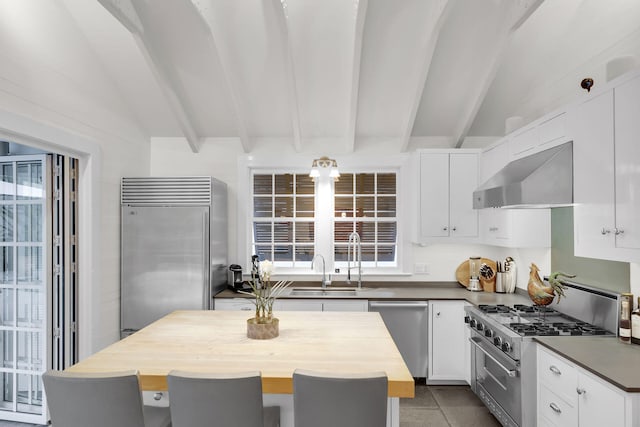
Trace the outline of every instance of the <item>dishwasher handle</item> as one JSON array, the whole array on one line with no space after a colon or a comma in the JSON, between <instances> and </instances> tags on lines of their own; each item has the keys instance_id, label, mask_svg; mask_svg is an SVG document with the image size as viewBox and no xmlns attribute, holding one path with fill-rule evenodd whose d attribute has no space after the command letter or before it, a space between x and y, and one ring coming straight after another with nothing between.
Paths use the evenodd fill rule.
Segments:
<instances>
[{"instance_id":1,"label":"dishwasher handle","mask_svg":"<svg viewBox=\"0 0 640 427\"><path fill-rule=\"evenodd\" d=\"M369 306L372 308L428 308L428 302L418 302L414 303L410 302L369 302Z\"/></svg>"}]
</instances>

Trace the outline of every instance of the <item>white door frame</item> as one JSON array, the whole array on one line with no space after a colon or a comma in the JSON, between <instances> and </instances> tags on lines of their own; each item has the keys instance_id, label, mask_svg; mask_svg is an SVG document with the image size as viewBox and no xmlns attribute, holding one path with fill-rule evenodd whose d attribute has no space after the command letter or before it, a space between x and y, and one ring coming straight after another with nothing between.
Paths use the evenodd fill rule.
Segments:
<instances>
[{"instance_id":1,"label":"white door frame","mask_svg":"<svg viewBox=\"0 0 640 427\"><path fill-rule=\"evenodd\" d=\"M0 139L14 142L31 147L74 157L79 160L79 195L78 206L79 228L79 281L80 285L78 322L79 334L79 358L84 359L97 350L94 346L94 337L100 337L100 295L97 290L101 289L100 258L101 235L100 231L101 213L101 180L102 154L99 142L87 137L0 109Z\"/></svg>"}]
</instances>

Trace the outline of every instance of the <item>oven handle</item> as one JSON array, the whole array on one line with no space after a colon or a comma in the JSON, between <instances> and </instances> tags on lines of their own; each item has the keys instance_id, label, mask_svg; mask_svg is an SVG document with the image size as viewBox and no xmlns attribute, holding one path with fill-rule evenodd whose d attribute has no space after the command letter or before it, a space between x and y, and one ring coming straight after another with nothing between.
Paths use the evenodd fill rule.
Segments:
<instances>
[{"instance_id":1,"label":"oven handle","mask_svg":"<svg viewBox=\"0 0 640 427\"><path fill-rule=\"evenodd\" d=\"M485 354L486 357L488 357L496 363L500 368L506 372L509 377L516 377L517 375L517 371L515 370L510 370L503 366L503 364L485 350L475 341L471 338L469 338L469 341L481 351Z\"/></svg>"}]
</instances>

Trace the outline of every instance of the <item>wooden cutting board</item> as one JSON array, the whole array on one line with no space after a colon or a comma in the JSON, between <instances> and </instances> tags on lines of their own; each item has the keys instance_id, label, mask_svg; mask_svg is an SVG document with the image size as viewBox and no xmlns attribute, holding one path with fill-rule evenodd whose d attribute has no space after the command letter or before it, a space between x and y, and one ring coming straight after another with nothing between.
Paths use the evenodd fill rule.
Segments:
<instances>
[{"instance_id":1,"label":"wooden cutting board","mask_svg":"<svg viewBox=\"0 0 640 427\"><path fill-rule=\"evenodd\" d=\"M455 274L458 282L465 287L468 287L470 278L469 267L469 260L467 259L457 267ZM481 258L481 264L487 264L495 273L497 268L495 261L490 259L485 258ZM493 279L495 282L495 274Z\"/></svg>"}]
</instances>

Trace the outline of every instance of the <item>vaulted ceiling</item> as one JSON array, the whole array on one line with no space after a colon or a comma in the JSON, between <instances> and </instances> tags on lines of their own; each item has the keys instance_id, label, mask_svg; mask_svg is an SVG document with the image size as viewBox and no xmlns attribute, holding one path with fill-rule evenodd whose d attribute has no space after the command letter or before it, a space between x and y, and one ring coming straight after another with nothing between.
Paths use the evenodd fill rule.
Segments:
<instances>
[{"instance_id":1,"label":"vaulted ceiling","mask_svg":"<svg viewBox=\"0 0 640 427\"><path fill-rule=\"evenodd\" d=\"M326 143L348 153L373 140L406 152L416 141L431 145L461 147L468 136L501 136L505 119L530 93L520 91L509 71L528 73L526 52L514 50L532 48L531 35L548 25L553 37L540 33L548 50L571 30L560 20L546 22L559 14L571 22L578 9L582 10L587 24L599 16L594 0L586 7L581 0L431 0L99 0L64 0L64 4L120 89L135 118L150 137L184 137L195 153L206 138L233 138L239 140L245 151L250 152L263 140L278 141L300 151ZM624 34L609 35L608 46L637 32L640 22L626 24ZM557 76L576 71L575 61L555 71ZM538 25L514 41L519 29L536 20ZM589 34L588 26L580 31Z\"/></svg>"}]
</instances>

